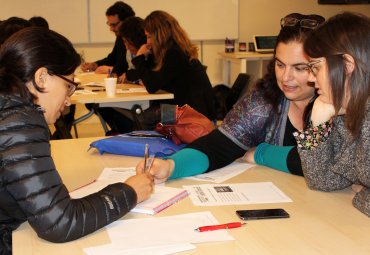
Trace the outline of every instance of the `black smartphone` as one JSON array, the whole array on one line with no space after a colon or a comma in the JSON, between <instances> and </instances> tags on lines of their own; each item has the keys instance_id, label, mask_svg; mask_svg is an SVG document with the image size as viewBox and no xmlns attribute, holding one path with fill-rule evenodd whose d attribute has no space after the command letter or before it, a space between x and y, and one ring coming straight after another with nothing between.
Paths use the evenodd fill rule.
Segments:
<instances>
[{"instance_id":1,"label":"black smartphone","mask_svg":"<svg viewBox=\"0 0 370 255\"><path fill-rule=\"evenodd\" d=\"M236 213L239 217L240 219L245 220L265 219L285 218L289 218L290 216L284 209L278 208L275 209L268 209L248 210L237 210Z\"/></svg>"}]
</instances>

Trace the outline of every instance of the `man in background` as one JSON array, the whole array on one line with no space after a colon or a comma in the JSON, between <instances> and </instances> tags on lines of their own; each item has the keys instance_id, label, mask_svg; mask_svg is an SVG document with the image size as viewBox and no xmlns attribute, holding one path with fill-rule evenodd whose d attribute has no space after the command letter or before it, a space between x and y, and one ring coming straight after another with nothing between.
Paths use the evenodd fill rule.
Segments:
<instances>
[{"instance_id":1,"label":"man in background","mask_svg":"<svg viewBox=\"0 0 370 255\"><path fill-rule=\"evenodd\" d=\"M107 24L109 26L111 31L115 33L116 39L114 47L112 51L106 58L90 63L85 63L81 65L81 69L86 72L91 71L95 71L95 73L109 73L110 69L115 75L119 76L127 70L128 66L126 59L126 49L122 39L118 34L118 32L123 21L127 18L135 15L135 13L131 7L127 4L121 1L118 1L108 8L106 12Z\"/></svg>"}]
</instances>

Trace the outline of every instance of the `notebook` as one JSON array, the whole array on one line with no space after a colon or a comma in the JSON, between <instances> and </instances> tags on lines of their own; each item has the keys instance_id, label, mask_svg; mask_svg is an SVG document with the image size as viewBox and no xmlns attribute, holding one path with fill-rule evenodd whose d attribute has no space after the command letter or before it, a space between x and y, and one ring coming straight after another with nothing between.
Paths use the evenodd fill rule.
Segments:
<instances>
[{"instance_id":1,"label":"notebook","mask_svg":"<svg viewBox=\"0 0 370 255\"><path fill-rule=\"evenodd\" d=\"M153 215L160 212L175 203L188 196L188 194L186 190L178 188L167 187L162 184L156 184L154 190L154 192L149 199L140 203L134 208L130 211L134 212L146 214ZM70 196L75 199L81 198L93 193L97 192L106 187L107 185L123 181L132 176L136 174L135 168L132 167L128 168L105 168L102 172L100 176L93 182L89 184L70 192Z\"/></svg>"},{"instance_id":2,"label":"notebook","mask_svg":"<svg viewBox=\"0 0 370 255\"><path fill-rule=\"evenodd\" d=\"M277 36L253 35L254 41L255 51L261 53L273 53L274 51L275 46L277 38Z\"/></svg>"}]
</instances>

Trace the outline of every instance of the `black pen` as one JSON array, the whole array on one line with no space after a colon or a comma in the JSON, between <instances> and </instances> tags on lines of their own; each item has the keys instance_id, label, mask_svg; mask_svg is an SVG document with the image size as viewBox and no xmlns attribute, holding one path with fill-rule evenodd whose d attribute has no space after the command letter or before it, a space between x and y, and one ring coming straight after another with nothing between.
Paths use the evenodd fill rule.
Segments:
<instances>
[{"instance_id":1,"label":"black pen","mask_svg":"<svg viewBox=\"0 0 370 255\"><path fill-rule=\"evenodd\" d=\"M130 133L127 133L126 135L134 137L154 137L165 138L165 136L160 134L153 134L145 133L134 132Z\"/></svg>"},{"instance_id":2,"label":"black pen","mask_svg":"<svg viewBox=\"0 0 370 255\"><path fill-rule=\"evenodd\" d=\"M105 91L105 89L92 89L94 90L90 90L93 92Z\"/></svg>"}]
</instances>

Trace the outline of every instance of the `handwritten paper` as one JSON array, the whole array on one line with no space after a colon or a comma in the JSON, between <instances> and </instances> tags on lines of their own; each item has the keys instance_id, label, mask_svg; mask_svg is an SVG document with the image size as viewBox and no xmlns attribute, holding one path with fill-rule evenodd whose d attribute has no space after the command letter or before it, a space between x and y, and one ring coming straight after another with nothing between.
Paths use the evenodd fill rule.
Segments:
<instances>
[{"instance_id":1,"label":"handwritten paper","mask_svg":"<svg viewBox=\"0 0 370 255\"><path fill-rule=\"evenodd\" d=\"M132 212L135 212L153 215L163 210L182 199L188 196L186 190L177 188L167 187L163 185L155 185L154 192L149 199L139 203L136 207L132 209ZM123 182L130 177L136 174L136 168L130 167L128 168L105 168L100 175L97 180L92 183L82 187L76 190L71 192L70 195L73 198L80 198L99 191L109 185L115 183L119 182Z\"/></svg>"}]
</instances>

